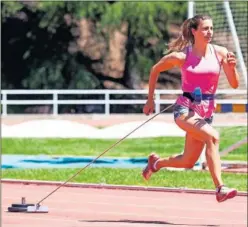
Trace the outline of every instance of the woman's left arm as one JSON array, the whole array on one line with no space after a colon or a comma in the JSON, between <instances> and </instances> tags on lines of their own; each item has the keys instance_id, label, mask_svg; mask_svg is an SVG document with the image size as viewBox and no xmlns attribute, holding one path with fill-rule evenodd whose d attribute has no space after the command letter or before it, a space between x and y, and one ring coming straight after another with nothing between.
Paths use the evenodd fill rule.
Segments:
<instances>
[{"instance_id":1,"label":"woman's left arm","mask_svg":"<svg viewBox=\"0 0 248 227\"><path fill-rule=\"evenodd\" d=\"M239 74L236 67L236 58L234 54L235 53L229 52L226 48L222 48L220 49L220 53L222 56L222 61L223 69L226 75L228 81L231 87L235 89L238 88L239 84Z\"/></svg>"}]
</instances>

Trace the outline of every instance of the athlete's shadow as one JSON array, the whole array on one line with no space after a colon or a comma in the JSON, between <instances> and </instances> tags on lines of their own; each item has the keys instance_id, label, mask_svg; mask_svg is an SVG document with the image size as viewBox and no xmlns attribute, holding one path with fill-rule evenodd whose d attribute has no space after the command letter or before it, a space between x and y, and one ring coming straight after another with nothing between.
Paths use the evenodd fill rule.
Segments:
<instances>
[{"instance_id":1,"label":"athlete's shadow","mask_svg":"<svg viewBox=\"0 0 248 227\"><path fill-rule=\"evenodd\" d=\"M150 221L136 220L132 220L124 219L122 220L80 220L80 222L84 222L99 223L122 223L139 224L154 224L158 225L175 226L204 226L217 227L220 225L214 225L208 224L210 225L194 224L178 224L169 222L161 221Z\"/></svg>"}]
</instances>

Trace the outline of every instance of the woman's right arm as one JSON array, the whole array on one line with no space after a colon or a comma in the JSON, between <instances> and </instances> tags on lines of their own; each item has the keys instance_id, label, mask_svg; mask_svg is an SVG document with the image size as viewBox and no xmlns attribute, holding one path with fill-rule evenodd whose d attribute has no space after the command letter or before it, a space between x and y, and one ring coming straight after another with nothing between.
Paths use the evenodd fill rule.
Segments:
<instances>
[{"instance_id":1,"label":"woman's right arm","mask_svg":"<svg viewBox=\"0 0 248 227\"><path fill-rule=\"evenodd\" d=\"M158 63L153 66L150 72L149 81L149 89L148 100L153 100L154 92L157 81L159 76L161 72L166 71L174 67L181 67L181 66L183 63L185 58L185 54L181 52L172 52L172 53L163 57Z\"/></svg>"},{"instance_id":2,"label":"woman's right arm","mask_svg":"<svg viewBox=\"0 0 248 227\"><path fill-rule=\"evenodd\" d=\"M150 72L149 81L149 91L147 101L143 109L143 112L147 115L148 115L154 111L154 100L153 102L154 93L157 81L159 76L161 72L168 70L174 67L180 67L183 65L185 58L185 53L181 52L173 52L170 54L165 56L157 63L153 66Z\"/></svg>"}]
</instances>

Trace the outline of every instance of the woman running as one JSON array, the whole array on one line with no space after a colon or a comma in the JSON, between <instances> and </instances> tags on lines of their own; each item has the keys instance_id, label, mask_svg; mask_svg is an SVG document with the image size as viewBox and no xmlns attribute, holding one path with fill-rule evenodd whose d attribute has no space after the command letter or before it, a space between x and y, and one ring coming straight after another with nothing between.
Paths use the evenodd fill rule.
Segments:
<instances>
[{"instance_id":1,"label":"woman running","mask_svg":"<svg viewBox=\"0 0 248 227\"><path fill-rule=\"evenodd\" d=\"M236 68L236 59L234 54L230 52L224 47L211 44L213 33L213 23L211 17L204 15L197 15L192 18L186 20L182 26L182 35L176 40L169 45L170 54L166 55L156 64L151 69L149 81L149 90L148 99L142 111L147 115L153 113L154 109L154 99L153 99L155 87L159 74L174 67L178 67L181 69L183 94L177 98L174 108L174 118L177 125L186 132L185 146L183 154L178 155L166 158L161 158L155 153L150 154L148 158L148 163L142 173L143 177L148 181L152 174L165 167L184 168L192 168L198 159L203 149L206 144L206 159L216 190L216 198L218 202L222 202L237 195L237 190L229 188L224 185L221 175L221 163L219 153L219 134L211 125L216 106L214 98L218 83L221 68L222 66L230 86L235 89L239 86L239 75Z\"/></svg>"}]
</instances>

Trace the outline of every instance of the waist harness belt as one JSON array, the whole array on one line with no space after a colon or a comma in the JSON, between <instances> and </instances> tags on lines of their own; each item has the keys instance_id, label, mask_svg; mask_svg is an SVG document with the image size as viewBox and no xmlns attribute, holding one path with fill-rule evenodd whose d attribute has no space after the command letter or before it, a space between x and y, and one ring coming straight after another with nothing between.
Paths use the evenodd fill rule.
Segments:
<instances>
[{"instance_id":1,"label":"waist harness belt","mask_svg":"<svg viewBox=\"0 0 248 227\"><path fill-rule=\"evenodd\" d=\"M202 94L202 100L214 100L215 96L214 94ZM187 92L183 92L183 96L184 96L191 100L192 103L193 101L194 103L195 99L192 94L193 93Z\"/></svg>"}]
</instances>

